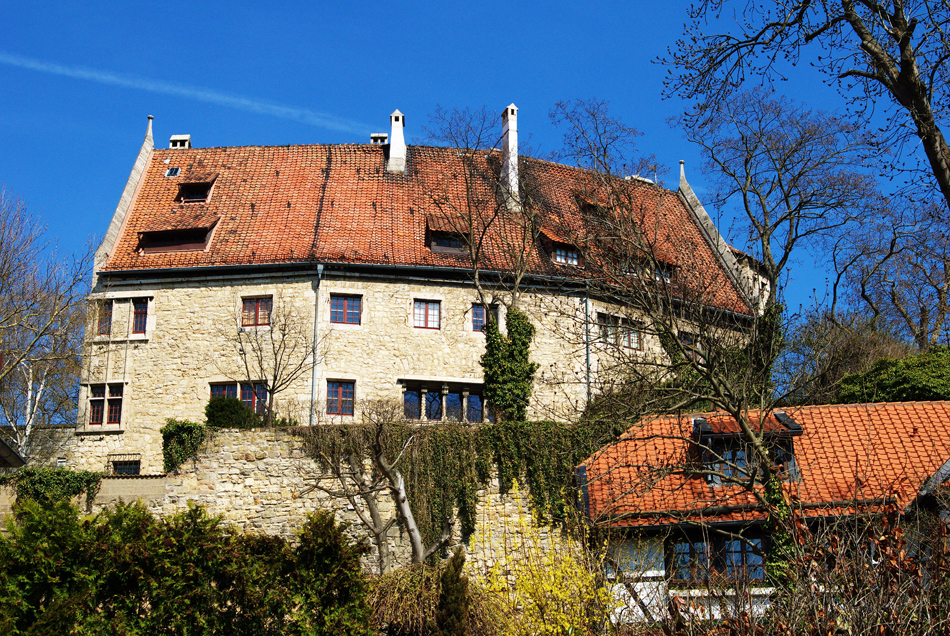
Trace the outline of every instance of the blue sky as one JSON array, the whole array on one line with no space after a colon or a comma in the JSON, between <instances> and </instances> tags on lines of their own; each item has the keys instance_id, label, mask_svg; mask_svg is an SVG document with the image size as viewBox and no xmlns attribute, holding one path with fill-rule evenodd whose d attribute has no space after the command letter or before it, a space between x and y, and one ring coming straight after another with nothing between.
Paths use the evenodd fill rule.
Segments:
<instances>
[{"instance_id":1,"label":"blue sky","mask_svg":"<svg viewBox=\"0 0 950 636\"><path fill-rule=\"evenodd\" d=\"M547 118L556 101L595 97L609 101L611 113L645 133L638 146L666 166L665 183L675 186L680 158L686 161L688 179L702 199L705 189L698 151L666 122L687 105L661 97L665 67L653 63L680 36L688 2L673 0L662 3L616 2L478 3L349 2L337 7L316 3L264 3L52 2L10 3L4 9L4 38L0 44L0 182L42 217L62 254L75 251L104 234L143 138L148 115L153 115L156 146L166 146L172 134L191 133L194 146L253 145L368 142L370 132L388 132L388 115L398 107L407 117L407 142L422 140L423 126L437 106L501 109L513 101L519 108L520 137L544 155L560 148L562 139ZM814 268L812 255L801 253L793 269L788 297L793 306L807 302L813 288L823 289L825 276ZM834 95L806 68L779 89L816 106L835 107ZM729 234L729 216L723 211L720 229ZM714 219L721 213L707 206Z\"/></svg>"}]
</instances>

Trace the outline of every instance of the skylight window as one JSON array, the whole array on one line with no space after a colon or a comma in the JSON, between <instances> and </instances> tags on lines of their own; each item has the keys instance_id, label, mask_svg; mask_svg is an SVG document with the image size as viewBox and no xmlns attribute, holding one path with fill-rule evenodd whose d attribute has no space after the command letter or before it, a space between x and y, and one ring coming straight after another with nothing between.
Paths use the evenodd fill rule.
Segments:
<instances>
[{"instance_id":1,"label":"skylight window","mask_svg":"<svg viewBox=\"0 0 950 636\"><path fill-rule=\"evenodd\" d=\"M165 173L165 177L175 177L179 176L180 172L180 167L169 167Z\"/></svg>"}]
</instances>

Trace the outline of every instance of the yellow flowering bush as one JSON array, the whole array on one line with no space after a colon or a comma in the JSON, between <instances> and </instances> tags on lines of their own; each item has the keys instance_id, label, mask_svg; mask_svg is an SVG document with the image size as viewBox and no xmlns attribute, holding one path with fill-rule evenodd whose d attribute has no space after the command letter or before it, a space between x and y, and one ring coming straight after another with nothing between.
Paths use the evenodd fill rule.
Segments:
<instances>
[{"instance_id":1,"label":"yellow flowering bush","mask_svg":"<svg viewBox=\"0 0 950 636\"><path fill-rule=\"evenodd\" d=\"M583 539L572 537L556 528L538 526L533 522L527 502L515 487L510 494L514 509L513 514L500 516L489 524L487 519L480 519L471 541L472 560L468 564L476 578L499 599L507 614L504 632L505 636L525 636L546 635L557 636L580 635L601 631L609 625L608 619L617 604L607 589L599 583L600 555L590 554L585 547ZM495 555L494 562L486 562L478 556Z\"/></svg>"}]
</instances>

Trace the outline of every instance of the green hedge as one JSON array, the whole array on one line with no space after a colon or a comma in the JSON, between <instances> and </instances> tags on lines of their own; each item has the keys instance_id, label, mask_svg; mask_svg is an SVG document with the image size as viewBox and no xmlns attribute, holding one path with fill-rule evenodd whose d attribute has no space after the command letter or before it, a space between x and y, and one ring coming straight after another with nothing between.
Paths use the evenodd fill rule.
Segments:
<instances>
[{"instance_id":1,"label":"green hedge","mask_svg":"<svg viewBox=\"0 0 950 636\"><path fill-rule=\"evenodd\" d=\"M0 634L11 636L31 634L122 635L180 635L227 634L236 636L319 635L369 635L371 622L367 599L367 583L360 569L360 557L367 549L352 542L327 510L314 513L303 526L296 546L278 537L237 533L196 507L169 518L157 519L140 503L117 506L91 519L81 520L77 508L61 500L46 508L28 500L17 507L18 516L0 540Z\"/></svg>"},{"instance_id":2,"label":"green hedge","mask_svg":"<svg viewBox=\"0 0 950 636\"><path fill-rule=\"evenodd\" d=\"M236 398L218 396L210 399L205 409L207 427L214 428L245 429L258 427L262 425L262 418L240 400Z\"/></svg>"}]
</instances>

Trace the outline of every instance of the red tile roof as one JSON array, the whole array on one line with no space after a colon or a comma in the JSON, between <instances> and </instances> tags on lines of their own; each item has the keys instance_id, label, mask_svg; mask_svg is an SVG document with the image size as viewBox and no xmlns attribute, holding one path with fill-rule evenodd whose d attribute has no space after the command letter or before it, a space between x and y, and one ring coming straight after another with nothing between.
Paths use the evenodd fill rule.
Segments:
<instances>
[{"instance_id":1,"label":"red tile roof","mask_svg":"<svg viewBox=\"0 0 950 636\"><path fill-rule=\"evenodd\" d=\"M426 229L444 229L445 223L433 219L450 217L469 195L494 207L498 195L487 182L477 182L466 192L464 161L475 161L479 170L497 170L497 156L490 153L464 157L456 149L409 146L406 174L386 173L386 146L368 144L170 149L154 149L122 231L102 271L307 262L355 263L466 268L465 260L456 255L431 252L425 242ZM731 311L749 313L748 307L677 193L633 179L623 185L644 211L638 218L644 228L663 228L656 236L656 251L683 271L702 272L703 287L713 290L708 302ZM585 236L578 212L578 193L586 190L587 172L563 165L523 157L519 169L524 182L532 187L531 205L546 235L568 242L596 244L598 236ZM219 219L207 250L170 253L140 253L140 232L204 227L212 219ZM481 264L482 269L509 270L501 238L518 229L502 216L492 227ZM585 275L581 269L556 265L537 247L529 265L533 273L579 278ZM213 192L206 203L178 203L179 184L214 179ZM170 166L181 168L179 177L164 177Z\"/></svg>"},{"instance_id":2,"label":"red tile roof","mask_svg":"<svg viewBox=\"0 0 950 636\"><path fill-rule=\"evenodd\" d=\"M880 510L888 498L904 508L916 498L921 488L950 458L950 402L915 402L851 405L823 405L788 409L787 414L804 429L794 440L794 451L802 480L784 483L787 492L805 516L852 514L856 508ZM617 442L605 447L582 464L587 474L590 517L620 527L675 523L685 520L732 521L763 519L765 515L754 496L738 485L713 486L701 475L690 476L682 469L692 461L690 454L694 416L718 422L722 415L699 414L692 416L647 418L628 430ZM751 420L758 421L758 413L751 412Z\"/></svg>"}]
</instances>

